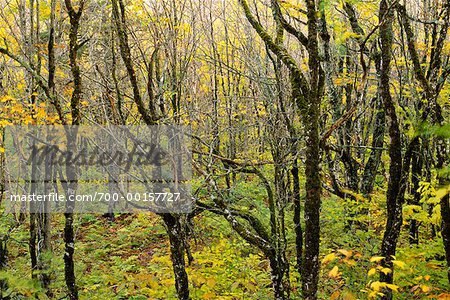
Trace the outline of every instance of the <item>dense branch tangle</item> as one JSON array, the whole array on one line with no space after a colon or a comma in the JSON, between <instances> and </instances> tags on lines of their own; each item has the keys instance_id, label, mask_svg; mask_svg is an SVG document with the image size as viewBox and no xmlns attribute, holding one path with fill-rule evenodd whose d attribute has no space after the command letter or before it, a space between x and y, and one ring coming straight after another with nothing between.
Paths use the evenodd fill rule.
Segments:
<instances>
[{"instance_id":1,"label":"dense branch tangle","mask_svg":"<svg viewBox=\"0 0 450 300\"><path fill-rule=\"evenodd\" d=\"M198 286L197 278L211 266L195 264L186 273L186 268L200 252L190 253L189 234L199 234L206 222L221 222L231 228L245 243L245 253L262 254L259 260L270 268L264 283L256 287L263 293L273 293L275 299L328 297L348 289L362 298L381 282L385 299L395 297L391 287L404 286L405 297L422 296L410 284L408 275L394 278L393 255L421 249L424 239L438 241L437 230L441 230L447 259L450 263L450 228L448 195L440 200L442 225L412 218L404 208L424 209L423 215L437 217L436 203L422 203L421 182L428 182L431 186L448 185L447 177L436 172L448 165L448 140L419 133L421 127L445 125L448 107L443 96L448 94L450 69L448 56L449 0L421 1L411 4L406 1L329 1L279 0L261 1L169 0L147 1L112 0L107 2L63 0L56 13L59 1L51 0L51 18L39 22L49 30L36 38L37 16L27 29L28 12L37 8L20 9L19 24L4 22L9 35L0 49L0 97L11 94L25 103L51 104L51 113L57 112L60 124L192 124L193 162L200 188L192 196L197 202L192 213L186 215L160 214L158 220L165 225L168 247L162 255L170 256L176 293L180 300L205 295L222 285L240 281L235 278L217 280L217 287ZM319 272L319 224L333 237L322 233L322 250L338 255L339 249L351 249L353 253L366 251L360 261L369 261L372 255L383 256L374 269L381 277L366 276L368 264L347 265L334 261ZM66 214L64 258L67 289L53 289L58 295L66 292L72 300L85 291L75 285L73 214ZM38 278L39 244L34 235L29 241L33 277ZM108 220L110 226L122 226L123 219L111 210ZM343 281L356 274L366 279L343 287ZM11 269L3 263L7 238L2 245L0 261L7 272ZM30 219L30 233L35 233L40 221ZM108 290L113 299L117 291L106 284L98 290ZM0 98L0 109L8 108L10 100ZM46 290L58 283L46 281L41 285ZM20 87L23 73L27 84L24 92ZM255 265L253 272L266 272L266 268ZM293 282L290 268L302 279ZM246 298L252 291L237 286ZM323 275L325 285L318 287L318 278ZM339 267L339 273L327 270L334 266ZM0 121L11 119L7 111ZM38 66L38 56L47 65ZM323 157L325 170L318 169ZM325 200L320 216L321 195ZM304 207L304 223L299 215ZM375 236L384 232L383 241ZM145 277L149 270L140 269ZM240 245L232 245L238 253ZM334 282L326 278L338 276ZM407 221L410 228L402 230Z\"/></svg>"},{"instance_id":2,"label":"dense branch tangle","mask_svg":"<svg viewBox=\"0 0 450 300\"><path fill-rule=\"evenodd\" d=\"M318 15L315 0L306 0L307 12L307 37L293 27L288 24L282 15L278 2L275 0L271 2L275 21L280 24L288 32L294 35L305 47L308 53L309 82L295 60L283 45L274 41L253 14L246 0L239 0L248 21L269 49L282 61L289 70L292 93L291 101L296 103L301 115L306 134L306 165L305 174L306 178L305 221L305 246L303 266L301 271L303 296L307 300L317 299L317 291L319 264L319 241L320 237L319 220L321 189L319 159L319 123L320 107L324 82L322 76L319 58L318 37Z\"/></svg>"}]
</instances>

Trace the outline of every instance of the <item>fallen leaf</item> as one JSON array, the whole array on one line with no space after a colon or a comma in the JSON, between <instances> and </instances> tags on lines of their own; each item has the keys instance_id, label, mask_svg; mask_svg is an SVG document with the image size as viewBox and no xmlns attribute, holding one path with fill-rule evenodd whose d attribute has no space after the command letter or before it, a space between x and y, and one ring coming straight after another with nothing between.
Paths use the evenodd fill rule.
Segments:
<instances>
[{"instance_id":1,"label":"fallen leaf","mask_svg":"<svg viewBox=\"0 0 450 300\"><path fill-rule=\"evenodd\" d=\"M334 266L330 272L328 273L329 277L334 278L339 278L340 276L339 270L337 266Z\"/></svg>"},{"instance_id":2,"label":"fallen leaf","mask_svg":"<svg viewBox=\"0 0 450 300\"><path fill-rule=\"evenodd\" d=\"M329 299L331 300L335 300L338 299L339 295L340 297L340 291L336 291L331 294Z\"/></svg>"},{"instance_id":3,"label":"fallen leaf","mask_svg":"<svg viewBox=\"0 0 450 300\"><path fill-rule=\"evenodd\" d=\"M333 253L329 253L331 254L326 255L322 261L322 264L326 264L336 259L338 257Z\"/></svg>"},{"instance_id":4,"label":"fallen leaf","mask_svg":"<svg viewBox=\"0 0 450 300\"><path fill-rule=\"evenodd\" d=\"M337 251L342 254L348 258L351 257L353 252L350 250L341 249L337 250Z\"/></svg>"},{"instance_id":5,"label":"fallen leaf","mask_svg":"<svg viewBox=\"0 0 450 300\"><path fill-rule=\"evenodd\" d=\"M425 285L421 285L420 287L423 292L426 293L430 292L431 290L431 288L429 286Z\"/></svg>"}]
</instances>

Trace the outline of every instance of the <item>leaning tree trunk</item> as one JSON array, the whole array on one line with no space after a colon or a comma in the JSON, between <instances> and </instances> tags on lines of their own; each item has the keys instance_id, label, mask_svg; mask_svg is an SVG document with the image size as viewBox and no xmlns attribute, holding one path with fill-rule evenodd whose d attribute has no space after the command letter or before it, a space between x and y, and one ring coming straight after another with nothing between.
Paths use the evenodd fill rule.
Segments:
<instances>
[{"instance_id":1,"label":"leaning tree trunk","mask_svg":"<svg viewBox=\"0 0 450 300\"><path fill-rule=\"evenodd\" d=\"M36 278L37 262L37 230L36 228L37 214L35 213L36 209L36 202L31 201L29 206L30 212L30 224L29 231L30 235L29 240L29 247L31 263L31 274L32 278ZM32 153L32 157L31 176L30 191L30 195L36 194L37 190L37 178L36 151L37 151L33 144Z\"/></svg>"},{"instance_id":2,"label":"leaning tree trunk","mask_svg":"<svg viewBox=\"0 0 450 300\"><path fill-rule=\"evenodd\" d=\"M7 247L7 240L6 238L0 240L0 271L4 270L7 264L7 254L8 256ZM2 294L8 290L8 286L6 280L1 279L3 280L0 280L0 299L9 299L9 297L3 296L4 295Z\"/></svg>"}]
</instances>

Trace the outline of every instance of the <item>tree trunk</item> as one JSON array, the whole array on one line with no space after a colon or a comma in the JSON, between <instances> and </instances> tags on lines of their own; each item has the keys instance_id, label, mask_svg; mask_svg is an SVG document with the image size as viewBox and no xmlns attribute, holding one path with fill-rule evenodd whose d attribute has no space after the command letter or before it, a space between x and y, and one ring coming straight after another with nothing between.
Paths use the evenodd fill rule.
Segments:
<instances>
[{"instance_id":1,"label":"tree trunk","mask_svg":"<svg viewBox=\"0 0 450 300\"><path fill-rule=\"evenodd\" d=\"M305 185L306 194L304 211L305 227L305 252L303 261L302 286L304 299L310 300L317 299L317 292L319 265L320 224L319 221L321 185L320 184L319 149L318 118L318 107L313 118L309 119L310 125L306 126L307 134L306 145L307 143L305 172L306 178L306 187Z\"/></svg>"},{"instance_id":2,"label":"tree trunk","mask_svg":"<svg viewBox=\"0 0 450 300\"><path fill-rule=\"evenodd\" d=\"M154 125L156 118L154 110L148 110L145 105L140 92L138 80L133 64L132 60L131 51L128 41L128 36L126 30L125 8L124 4L122 0L112 0L112 8L115 25L119 40L120 53L126 68L129 80L132 86L133 92L133 99L137 107L140 114L147 125Z\"/></svg>"},{"instance_id":3,"label":"tree trunk","mask_svg":"<svg viewBox=\"0 0 450 300\"><path fill-rule=\"evenodd\" d=\"M441 230L444 247L446 255L447 267L447 273L449 284L450 282L450 214L449 195L448 195L444 197L443 197L440 202L441 206L442 226L442 230Z\"/></svg>"},{"instance_id":4,"label":"tree trunk","mask_svg":"<svg viewBox=\"0 0 450 300\"><path fill-rule=\"evenodd\" d=\"M373 132L372 149L367 162L365 166L362 180L361 191L366 198L372 193L377 173L378 168L380 164L381 160L382 149L384 142L385 127L386 123L385 113L381 99L377 99L377 107L376 105L377 112L375 117L374 128Z\"/></svg>"},{"instance_id":5,"label":"tree trunk","mask_svg":"<svg viewBox=\"0 0 450 300\"><path fill-rule=\"evenodd\" d=\"M303 247L303 234L300 217L301 215L300 187L298 160L296 159L291 170L293 178L293 191L294 215L293 220L295 228L295 238L296 254L296 258L297 268L300 275L302 275L302 269L303 261L302 263Z\"/></svg>"},{"instance_id":6,"label":"tree trunk","mask_svg":"<svg viewBox=\"0 0 450 300\"><path fill-rule=\"evenodd\" d=\"M271 269L271 277L272 285L274 292L274 299L277 300L282 300L286 299L285 294L283 283L284 273L282 266L281 268L281 263L278 258L274 250L273 256L269 257L269 261Z\"/></svg>"},{"instance_id":7,"label":"tree trunk","mask_svg":"<svg viewBox=\"0 0 450 300\"><path fill-rule=\"evenodd\" d=\"M321 91L319 75L320 71L319 53L318 48L317 13L315 0L307 0L307 6L308 28L308 46L310 78L310 92L308 96L308 104L303 117L305 117L306 143L306 152L305 171L306 183L305 188L306 192L304 213L305 225L305 251L303 263L302 284L303 297L307 300L313 300L317 299L319 264L320 226L321 187L320 170L320 149L319 124L321 97L320 91Z\"/></svg>"},{"instance_id":8,"label":"tree trunk","mask_svg":"<svg viewBox=\"0 0 450 300\"><path fill-rule=\"evenodd\" d=\"M0 239L0 271L2 271L6 268L8 255L7 246L8 237L7 234L4 238ZM0 299L3 300L8 300L11 298L8 296L3 296L3 292L7 292L8 288L6 280L0 280Z\"/></svg>"},{"instance_id":9,"label":"tree trunk","mask_svg":"<svg viewBox=\"0 0 450 300\"><path fill-rule=\"evenodd\" d=\"M172 264L175 277L175 285L179 300L186 300L190 299L189 292L188 276L185 269L185 265L184 252L185 254L184 243L182 237L182 228L179 217L171 214L162 214L162 218L166 226L166 230L169 237L171 257Z\"/></svg>"},{"instance_id":10,"label":"tree trunk","mask_svg":"<svg viewBox=\"0 0 450 300\"><path fill-rule=\"evenodd\" d=\"M77 60L77 53L79 48L78 37L78 33L80 21L84 6L84 0L80 0L77 11L73 8L71 0L65 0L65 5L68 12L70 22L69 41L69 62L73 80L74 89L72 94L70 103L71 107L72 125L78 126L81 122L80 104L82 93L82 86L80 69ZM64 233L65 251L64 257L65 273L65 279L68 290L68 296L70 300L78 300L78 292L76 284L75 269L73 256L74 254L74 243L73 214L75 202L67 200L66 204ZM68 182L66 189L67 199L70 199L71 195L75 195L78 185L77 179L78 179L76 166L68 164L66 164L66 174ZM67 145L68 149L75 149L76 145L77 129L76 127L67 132Z\"/></svg>"},{"instance_id":11,"label":"tree trunk","mask_svg":"<svg viewBox=\"0 0 450 300\"><path fill-rule=\"evenodd\" d=\"M29 240L29 247L31 263L31 272L32 278L36 278L35 270L37 270L37 249L36 242L37 238L36 219L37 214L35 213L36 209L36 202L31 201L29 206L30 212L30 224L29 231L30 235ZM32 157L33 157L31 169L30 195L36 194L37 190L37 167L35 159L37 152L36 147L32 147Z\"/></svg>"},{"instance_id":12,"label":"tree trunk","mask_svg":"<svg viewBox=\"0 0 450 300\"><path fill-rule=\"evenodd\" d=\"M391 55L393 39L393 31L392 27L393 19L393 13L386 0L381 0L379 12L380 24L379 32L381 41L381 60L380 91L381 97L388 117L390 142L389 149L390 164L388 188L386 197L387 207L387 221L381 248L381 255L385 258L382 262L383 267L389 268L392 271L386 274L381 273L379 281L391 284L393 283L393 268L392 257L396 252L396 248L402 222L402 208L399 196L402 172L402 160L400 131L394 103L390 93L390 71ZM387 300L392 299L392 289L384 289L382 299Z\"/></svg>"},{"instance_id":13,"label":"tree trunk","mask_svg":"<svg viewBox=\"0 0 450 300\"><path fill-rule=\"evenodd\" d=\"M132 86L133 94L133 98L138 110L146 125L152 125L156 124L156 114L155 107L150 104L150 109L147 109L142 99L139 88L138 81L133 64L126 28L126 20L125 7L122 0L112 0L112 9L115 26L119 40L120 53L126 68L128 77ZM182 300L190 299L189 294L188 276L185 269L185 264L184 255L185 251L183 229L180 223L180 217L170 214L162 214L162 218L165 224L169 238L172 264L175 277L175 284L179 299ZM161 112L164 113L164 108Z\"/></svg>"},{"instance_id":14,"label":"tree trunk","mask_svg":"<svg viewBox=\"0 0 450 300\"><path fill-rule=\"evenodd\" d=\"M51 298L53 295L50 289L50 256L52 251L51 246L51 228L50 201L43 201L42 208L39 212L38 219L38 230L39 242L42 243L42 247L38 249L38 268L41 272L40 278L43 287L46 291L47 296ZM53 175L54 170L53 167L53 157L46 156L46 161L44 169L45 171L44 194L47 195L51 193L55 182L53 180L54 176Z\"/></svg>"},{"instance_id":15,"label":"tree trunk","mask_svg":"<svg viewBox=\"0 0 450 300\"><path fill-rule=\"evenodd\" d=\"M421 197L420 193L418 190L420 181L422 177L422 167L423 163L421 149L421 144L418 142L415 147L412 151L412 170L411 168L412 176L411 180L413 192L412 190L412 199L408 203L411 205L420 205L420 201ZM409 243L412 245L417 245L419 242L419 225L417 220L411 219L409 222Z\"/></svg>"}]
</instances>

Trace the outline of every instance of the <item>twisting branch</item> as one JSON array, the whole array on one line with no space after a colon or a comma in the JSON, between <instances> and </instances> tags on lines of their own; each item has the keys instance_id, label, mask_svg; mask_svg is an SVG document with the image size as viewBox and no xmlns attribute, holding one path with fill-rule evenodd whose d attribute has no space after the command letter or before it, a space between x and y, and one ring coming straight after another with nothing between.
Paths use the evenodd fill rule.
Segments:
<instances>
[{"instance_id":1,"label":"twisting branch","mask_svg":"<svg viewBox=\"0 0 450 300\"><path fill-rule=\"evenodd\" d=\"M405 6L401 5L402 4L397 4L397 11L401 17L402 23L406 36L408 48L414 68L414 72L416 77L424 89L427 97L431 98L432 94L430 85L426 78L421 66L419 56L416 48L414 36L407 14Z\"/></svg>"},{"instance_id":2,"label":"twisting branch","mask_svg":"<svg viewBox=\"0 0 450 300\"><path fill-rule=\"evenodd\" d=\"M268 33L253 15L250 10L250 8L246 0L239 0L239 2L243 8L247 19L260 37L265 43L270 50L275 53L286 66L290 71L298 76L300 83L300 87L305 94L309 94L309 85L301 70L295 61L288 52L286 48L279 44L275 43Z\"/></svg>"},{"instance_id":3,"label":"twisting branch","mask_svg":"<svg viewBox=\"0 0 450 300\"><path fill-rule=\"evenodd\" d=\"M335 130L339 128L345 123L349 120L350 120L353 115L357 110L357 106L355 105L339 119L322 135L320 143L321 143L321 147L325 147L324 146L327 140Z\"/></svg>"},{"instance_id":4,"label":"twisting branch","mask_svg":"<svg viewBox=\"0 0 450 300\"><path fill-rule=\"evenodd\" d=\"M112 9L117 32L119 39L119 44L121 56L125 65L130 82L132 86L133 92L133 100L137 106L138 110L144 121L148 125L152 125L156 124L156 112L152 110L148 110L145 105L142 99L136 74L132 61L131 51L128 40L128 36L126 32L125 8L122 0L112 0Z\"/></svg>"},{"instance_id":5,"label":"twisting branch","mask_svg":"<svg viewBox=\"0 0 450 300\"><path fill-rule=\"evenodd\" d=\"M301 44L306 47L307 47L308 43L308 38L299 30L298 30L288 23L287 21L284 17L281 10L280 6L278 2L280 0L271 0L272 8L275 20L278 20L279 22L287 32L291 34L296 37Z\"/></svg>"},{"instance_id":6,"label":"twisting branch","mask_svg":"<svg viewBox=\"0 0 450 300\"><path fill-rule=\"evenodd\" d=\"M79 6L78 10L75 10L72 4L71 0L65 0L66 8L68 12L71 26L69 33L69 54L70 66L73 77L74 86L74 90L72 94L71 101L72 123L74 125L79 125L81 121L81 115L79 105L82 95L81 74L79 66L77 60L77 51L79 47L78 40L78 34L80 23L81 16L84 8L85 0L81 0Z\"/></svg>"},{"instance_id":7,"label":"twisting branch","mask_svg":"<svg viewBox=\"0 0 450 300\"><path fill-rule=\"evenodd\" d=\"M440 106L437 102L437 98L438 90L433 90L433 88L426 76L424 71L421 66L419 56L416 48L413 30L412 30L406 10L405 6L397 3L397 10L401 18L402 23L403 27L405 33L409 52L411 59L413 63L414 73L416 78L419 82L424 90L425 96L428 101L429 105L423 111L422 117L422 121L426 121L429 114L432 113L433 122L438 123L442 123L443 119ZM440 86L438 84L437 88Z\"/></svg>"},{"instance_id":8,"label":"twisting branch","mask_svg":"<svg viewBox=\"0 0 450 300\"><path fill-rule=\"evenodd\" d=\"M250 243L258 247L261 251L267 255L271 251L272 247L270 243L266 238L268 237L267 233L263 234L263 236L254 233L249 230L236 219L236 217L240 217L248 220L248 215L244 217L242 214L235 215L231 209L227 206L224 200L224 196L217 184L215 180L205 171L201 168L193 161L193 165L196 170L205 177L205 179L210 187L214 190L215 194L213 200L216 206L220 209L221 213L230 224L233 229L244 239ZM215 212L216 210L212 211Z\"/></svg>"}]
</instances>

